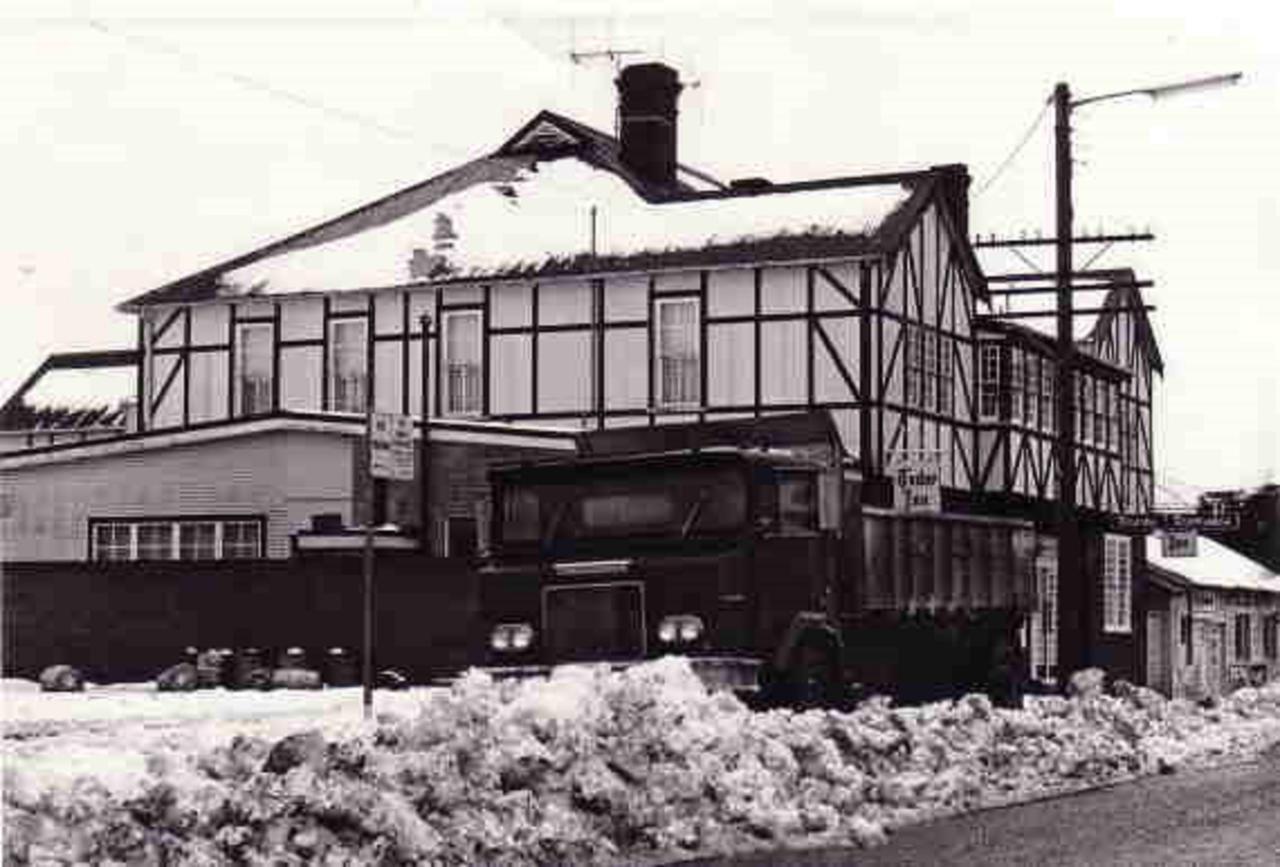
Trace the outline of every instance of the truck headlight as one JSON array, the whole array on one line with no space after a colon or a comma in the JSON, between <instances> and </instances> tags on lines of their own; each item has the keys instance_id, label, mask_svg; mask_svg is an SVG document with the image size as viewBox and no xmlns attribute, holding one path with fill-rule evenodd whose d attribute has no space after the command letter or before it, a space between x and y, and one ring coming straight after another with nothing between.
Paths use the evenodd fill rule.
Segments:
<instances>
[{"instance_id":1,"label":"truck headlight","mask_svg":"<svg viewBox=\"0 0 1280 867\"><path fill-rule=\"evenodd\" d=\"M526 623L504 623L495 626L490 637L490 645L493 650L499 652L505 652L512 651L517 652L526 650L532 645L534 634L532 626Z\"/></svg>"},{"instance_id":2,"label":"truck headlight","mask_svg":"<svg viewBox=\"0 0 1280 867\"><path fill-rule=\"evenodd\" d=\"M660 644L689 644L695 642L704 635L705 629L702 619L696 615L683 614L666 616L659 623L657 634Z\"/></svg>"}]
</instances>

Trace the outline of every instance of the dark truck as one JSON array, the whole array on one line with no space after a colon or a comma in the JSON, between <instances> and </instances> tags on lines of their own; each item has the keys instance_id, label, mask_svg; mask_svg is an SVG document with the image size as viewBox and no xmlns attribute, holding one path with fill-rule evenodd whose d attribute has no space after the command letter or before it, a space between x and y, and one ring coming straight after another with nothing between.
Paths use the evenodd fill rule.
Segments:
<instances>
[{"instance_id":1,"label":"dark truck","mask_svg":"<svg viewBox=\"0 0 1280 867\"><path fill-rule=\"evenodd\" d=\"M1018 632L1031 603L1030 524L1016 521L895 512L862 504L862 480L838 459L838 445L788 442L831 434L828 423L807 416L788 428L785 418L755 424L713 423L647 434L605 432L573 459L498 467L491 471L492 515L487 550L480 568L480 605L486 661L497 676L538 674L557 664L583 662L621 665L673 653L687 656L705 681L767 700L806 704L834 703L872 691L920 699L971 689L1007 689L1018 677Z\"/></svg>"}]
</instances>

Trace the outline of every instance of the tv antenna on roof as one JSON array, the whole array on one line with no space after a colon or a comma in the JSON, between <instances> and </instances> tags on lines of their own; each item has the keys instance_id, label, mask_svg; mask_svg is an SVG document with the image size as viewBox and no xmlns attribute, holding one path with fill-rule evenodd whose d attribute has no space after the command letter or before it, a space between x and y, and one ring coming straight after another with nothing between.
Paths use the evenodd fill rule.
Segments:
<instances>
[{"instance_id":1,"label":"tv antenna on roof","mask_svg":"<svg viewBox=\"0 0 1280 867\"><path fill-rule=\"evenodd\" d=\"M619 67L623 58L630 55L639 55L645 53L640 49L617 49L607 48L603 49L582 51L569 51L569 57L572 63L579 65L585 60L606 59L612 62L615 68Z\"/></svg>"}]
</instances>

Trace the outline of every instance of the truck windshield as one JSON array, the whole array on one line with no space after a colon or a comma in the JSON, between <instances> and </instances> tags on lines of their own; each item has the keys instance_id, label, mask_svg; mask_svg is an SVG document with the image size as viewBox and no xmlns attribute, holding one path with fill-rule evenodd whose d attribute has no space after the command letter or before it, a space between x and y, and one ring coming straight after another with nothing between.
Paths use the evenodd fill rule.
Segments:
<instances>
[{"instance_id":1,"label":"truck windshield","mask_svg":"<svg viewBox=\"0 0 1280 867\"><path fill-rule=\"evenodd\" d=\"M506 486L501 494L501 538L508 542L529 542L541 539L590 538L644 535L688 536L736 529L745 522L746 492L744 476L732 467L687 470L645 477L598 477L567 484L518 484Z\"/></svg>"}]
</instances>

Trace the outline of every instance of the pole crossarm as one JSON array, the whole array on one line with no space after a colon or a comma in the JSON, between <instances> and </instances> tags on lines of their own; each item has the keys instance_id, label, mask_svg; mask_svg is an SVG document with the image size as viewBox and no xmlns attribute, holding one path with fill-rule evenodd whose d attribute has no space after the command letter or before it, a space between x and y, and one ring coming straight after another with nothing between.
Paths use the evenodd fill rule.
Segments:
<instances>
[{"instance_id":1,"label":"pole crossarm","mask_svg":"<svg viewBox=\"0 0 1280 867\"><path fill-rule=\"evenodd\" d=\"M986 275L987 282L1017 282L1033 280L1056 280L1057 274L1051 271L1031 271L1033 272L1011 273L992 275ZM1075 278L1094 279L1126 278L1129 273L1127 269L1095 269L1073 271L1071 276Z\"/></svg>"},{"instance_id":2,"label":"pole crossarm","mask_svg":"<svg viewBox=\"0 0 1280 867\"><path fill-rule=\"evenodd\" d=\"M1088 291L1108 291L1114 289L1140 289L1153 287L1154 282L1149 280L1136 280L1082 285L1073 283L1068 289L1073 292ZM1059 288L1052 286L1045 286L1041 287L1016 287L1000 289L988 289L989 294L993 296L1007 296L1037 294L1045 294L1057 292Z\"/></svg>"},{"instance_id":3,"label":"pole crossarm","mask_svg":"<svg viewBox=\"0 0 1280 867\"><path fill-rule=\"evenodd\" d=\"M1014 247L1031 246L1055 246L1059 243L1057 237L1017 238L1001 238L991 237L984 239L980 237L971 243L974 248ZM1096 244L1122 242L1152 241L1156 237L1148 231L1138 233L1113 234L1070 237L1069 244Z\"/></svg>"},{"instance_id":4,"label":"pole crossarm","mask_svg":"<svg viewBox=\"0 0 1280 867\"><path fill-rule=\"evenodd\" d=\"M1155 305L1118 305L1116 306L1074 309L1070 315L1074 316L1093 315L1108 312L1124 312L1153 311L1157 309ZM1029 311L1013 311L1001 313L984 314L975 318L979 320L986 319L1019 319L1052 317L1058 315L1058 310Z\"/></svg>"}]
</instances>

